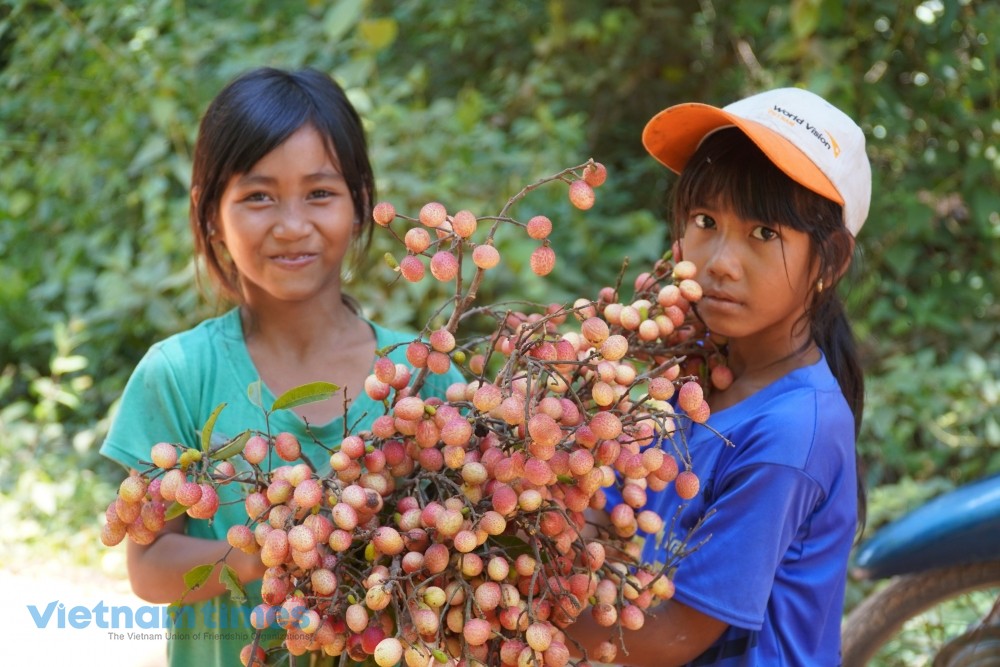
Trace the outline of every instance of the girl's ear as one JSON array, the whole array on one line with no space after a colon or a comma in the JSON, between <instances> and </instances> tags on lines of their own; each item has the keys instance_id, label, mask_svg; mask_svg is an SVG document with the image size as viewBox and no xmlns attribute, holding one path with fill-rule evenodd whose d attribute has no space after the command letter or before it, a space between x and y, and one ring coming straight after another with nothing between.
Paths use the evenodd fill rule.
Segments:
<instances>
[{"instance_id":1,"label":"girl's ear","mask_svg":"<svg viewBox=\"0 0 1000 667\"><path fill-rule=\"evenodd\" d=\"M846 241L848 245L847 251L843 255L844 258L841 264L834 272L832 276L823 276L827 280L828 284L835 284L839 282L847 272L850 267L856 246L856 239L848 233Z\"/></svg>"},{"instance_id":2,"label":"girl's ear","mask_svg":"<svg viewBox=\"0 0 1000 667\"><path fill-rule=\"evenodd\" d=\"M680 238L672 243L672 254L675 263L683 260L682 244Z\"/></svg>"},{"instance_id":3,"label":"girl's ear","mask_svg":"<svg viewBox=\"0 0 1000 667\"><path fill-rule=\"evenodd\" d=\"M222 242L223 240L218 228L215 224L214 220L207 220L205 227L205 235L207 243ZM199 186L192 186L190 193L191 210L195 212L198 208L201 192Z\"/></svg>"}]
</instances>

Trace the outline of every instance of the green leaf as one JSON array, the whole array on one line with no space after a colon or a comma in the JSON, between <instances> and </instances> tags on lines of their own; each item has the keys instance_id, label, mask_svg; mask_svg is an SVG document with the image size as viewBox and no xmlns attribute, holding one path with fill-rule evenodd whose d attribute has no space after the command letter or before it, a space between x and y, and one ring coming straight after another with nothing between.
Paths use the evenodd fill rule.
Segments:
<instances>
[{"instance_id":1,"label":"green leaf","mask_svg":"<svg viewBox=\"0 0 1000 667\"><path fill-rule=\"evenodd\" d=\"M791 12L790 21L793 33L797 38L802 39L809 37L815 32L819 24L820 15L822 0L793 0L791 7Z\"/></svg>"},{"instance_id":2,"label":"green leaf","mask_svg":"<svg viewBox=\"0 0 1000 667\"><path fill-rule=\"evenodd\" d=\"M217 406L206 422L201 433L201 437L202 451L207 452L210 450L211 444L211 437L214 426L218 416L227 404L222 402L219 406Z\"/></svg>"},{"instance_id":3,"label":"green leaf","mask_svg":"<svg viewBox=\"0 0 1000 667\"><path fill-rule=\"evenodd\" d=\"M396 38L398 31L398 24L393 18L377 18L362 21L359 26L359 33L364 40L376 51L382 50L391 44Z\"/></svg>"},{"instance_id":4,"label":"green leaf","mask_svg":"<svg viewBox=\"0 0 1000 667\"><path fill-rule=\"evenodd\" d=\"M263 408L262 395L262 382L258 378L258 380L249 384L247 388L247 392L248 398L252 404L260 408Z\"/></svg>"},{"instance_id":5,"label":"green leaf","mask_svg":"<svg viewBox=\"0 0 1000 667\"><path fill-rule=\"evenodd\" d=\"M324 29L328 39L332 42L337 42L356 24L361 17L364 4L364 0L338 0L324 16Z\"/></svg>"},{"instance_id":6,"label":"green leaf","mask_svg":"<svg viewBox=\"0 0 1000 667\"><path fill-rule=\"evenodd\" d=\"M183 580L188 590L195 590L203 585L207 580L214 568L213 564L205 564L196 566L183 575Z\"/></svg>"},{"instance_id":7,"label":"green leaf","mask_svg":"<svg viewBox=\"0 0 1000 667\"><path fill-rule=\"evenodd\" d=\"M533 550L530 545L526 541L514 536L508 535L490 536L490 541L503 547L506 553L514 557L524 554L533 555Z\"/></svg>"},{"instance_id":8,"label":"green leaf","mask_svg":"<svg viewBox=\"0 0 1000 667\"><path fill-rule=\"evenodd\" d=\"M246 600L247 594L235 570L227 564L223 564L219 578L220 583L224 584L230 593L231 597L234 602L242 603Z\"/></svg>"},{"instance_id":9,"label":"green leaf","mask_svg":"<svg viewBox=\"0 0 1000 667\"><path fill-rule=\"evenodd\" d=\"M75 372L86 368L88 362L87 358L81 355L72 355L68 356L60 356L53 359L51 366L51 372L55 375L60 375Z\"/></svg>"},{"instance_id":10,"label":"green leaf","mask_svg":"<svg viewBox=\"0 0 1000 667\"><path fill-rule=\"evenodd\" d=\"M166 509L164 517L165 521L169 521L182 515L187 511L187 507L175 501Z\"/></svg>"},{"instance_id":11,"label":"green leaf","mask_svg":"<svg viewBox=\"0 0 1000 667\"><path fill-rule=\"evenodd\" d=\"M251 431L248 429L233 439L216 449L210 456L216 460L225 460L242 452L247 442L251 436Z\"/></svg>"},{"instance_id":12,"label":"green leaf","mask_svg":"<svg viewBox=\"0 0 1000 667\"><path fill-rule=\"evenodd\" d=\"M279 410L288 409L314 402L328 399L335 395L340 388L336 385L328 382L312 382L289 390L277 398L271 408L271 412Z\"/></svg>"}]
</instances>

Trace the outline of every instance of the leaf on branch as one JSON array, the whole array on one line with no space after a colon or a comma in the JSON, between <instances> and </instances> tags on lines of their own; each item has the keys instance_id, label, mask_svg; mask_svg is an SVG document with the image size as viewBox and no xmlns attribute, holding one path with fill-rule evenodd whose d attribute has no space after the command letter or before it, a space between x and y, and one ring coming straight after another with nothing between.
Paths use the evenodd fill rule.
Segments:
<instances>
[{"instance_id":1,"label":"leaf on branch","mask_svg":"<svg viewBox=\"0 0 1000 667\"><path fill-rule=\"evenodd\" d=\"M186 587L190 590L195 590L199 588L206 582L214 568L213 564L205 564L196 566L183 575L183 579Z\"/></svg>"},{"instance_id":2,"label":"leaf on branch","mask_svg":"<svg viewBox=\"0 0 1000 667\"><path fill-rule=\"evenodd\" d=\"M339 391L340 387L328 382L312 382L289 390L277 398L271 408L271 412L298 407L310 403L328 399L332 397Z\"/></svg>"},{"instance_id":3,"label":"leaf on branch","mask_svg":"<svg viewBox=\"0 0 1000 667\"><path fill-rule=\"evenodd\" d=\"M219 577L220 583L224 584L230 593L231 597L234 602L241 603L247 600L247 594L235 570L227 564L223 564Z\"/></svg>"},{"instance_id":4,"label":"leaf on branch","mask_svg":"<svg viewBox=\"0 0 1000 667\"><path fill-rule=\"evenodd\" d=\"M251 436L251 431L248 429L236 437L215 450L211 457L216 460L226 460L242 452L247 442Z\"/></svg>"},{"instance_id":5,"label":"leaf on branch","mask_svg":"<svg viewBox=\"0 0 1000 667\"><path fill-rule=\"evenodd\" d=\"M251 403L259 408L263 408L262 399L262 382L258 378L258 380L249 384L247 388L247 395Z\"/></svg>"},{"instance_id":6,"label":"leaf on branch","mask_svg":"<svg viewBox=\"0 0 1000 667\"><path fill-rule=\"evenodd\" d=\"M512 558L523 554L532 555L535 553L529 543L515 536L503 535L490 537L491 541L501 546Z\"/></svg>"},{"instance_id":7,"label":"leaf on branch","mask_svg":"<svg viewBox=\"0 0 1000 667\"><path fill-rule=\"evenodd\" d=\"M211 438L215 423L222 410L226 407L227 403L220 403L215 409L206 422L201 433L201 439L202 451L206 453L210 451L211 443Z\"/></svg>"},{"instance_id":8,"label":"leaf on branch","mask_svg":"<svg viewBox=\"0 0 1000 667\"><path fill-rule=\"evenodd\" d=\"M164 517L165 521L169 521L182 515L187 511L187 507L175 501L166 509Z\"/></svg>"},{"instance_id":9,"label":"leaf on branch","mask_svg":"<svg viewBox=\"0 0 1000 667\"><path fill-rule=\"evenodd\" d=\"M332 42L337 42L353 27L358 23L362 16L364 7L364 0L344 0L334 4L324 17L324 29L328 39Z\"/></svg>"}]
</instances>

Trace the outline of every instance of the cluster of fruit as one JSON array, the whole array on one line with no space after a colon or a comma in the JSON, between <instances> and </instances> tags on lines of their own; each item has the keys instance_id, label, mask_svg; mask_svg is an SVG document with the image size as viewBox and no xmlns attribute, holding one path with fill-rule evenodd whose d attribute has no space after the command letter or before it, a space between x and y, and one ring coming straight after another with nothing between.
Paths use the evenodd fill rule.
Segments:
<instances>
[{"instance_id":1,"label":"cluster of fruit","mask_svg":"<svg viewBox=\"0 0 1000 667\"><path fill-rule=\"evenodd\" d=\"M460 341L456 337L461 312L472 301L460 298L449 322L406 346L406 365L381 355L364 385L366 394L387 407L369 429L332 444L328 471L315 470L300 460L300 445L292 434L249 433L220 447L196 449L168 443L152 446L150 468L126 479L108 510L102 538L111 546L126 537L147 545L171 516L212 517L218 507L217 484L245 483L247 522L228 529L231 547L258 555L267 569L262 582L262 602L250 616L255 629L284 629L283 648L295 656L314 650L386 666L443 663L562 666L571 660L564 630L585 612L603 627L633 630L643 626L648 607L673 596L670 568L684 555L681 547L667 564L640 564L637 532L662 540L665 518L645 508L647 493L674 484L681 498L692 498L699 490L682 437L675 437L681 418L704 423L709 413L700 377L724 387L730 379L712 340L699 325L690 307L701 295L693 264L663 260L635 279L632 299L622 302L617 288L602 288L596 298L539 308L539 312L493 312L497 326L490 336ZM429 270L438 280L452 280L478 220L472 214L448 216L440 204L428 204L402 238L409 254L396 268L411 281L424 271L420 256L433 246L427 228L439 234ZM549 180L570 180L570 200L583 209L593 204L593 186L604 182L604 168L592 161ZM459 359L468 380L451 385L443 398L421 398L418 390L425 373L444 373ZM546 251L550 220L537 215L524 226ZM483 262L483 248L492 248L493 229L487 242L471 247L477 272L470 291L493 262ZM264 664L265 649L258 640L243 650L243 664ZM374 208L378 223L389 227L398 216L388 203ZM609 639L591 659L613 662L618 648ZM555 258L544 253L530 262L538 274L549 271ZM609 507L605 489L616 486L622 501ZM244 459L253 473L237 474L232 457ZM590 511L606 511L608 523L588 521ZM270 467L272 452L283 464Z\"/></svg>"}]
</instances>

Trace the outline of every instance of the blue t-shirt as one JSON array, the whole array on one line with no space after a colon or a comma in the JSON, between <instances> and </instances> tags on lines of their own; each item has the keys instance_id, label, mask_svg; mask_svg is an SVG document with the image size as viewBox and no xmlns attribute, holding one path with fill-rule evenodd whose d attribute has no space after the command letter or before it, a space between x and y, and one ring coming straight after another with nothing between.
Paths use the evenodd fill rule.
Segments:
<instances>
[{"instance_id":1,"label":"blue t-shirt","mask_svg":"<svg viewBox=\"0 0 1000 667\"><path fill-rule=\"evenodd\" d=\"M691 665L716 665L728 667L823 667L840 665L840 629L848 558L856 528L857 517L854 418L824 357L816 363L792 372L735 405L711 415L707 423L733 443L729 446L707 427L690 423L674 440L682 452L684 437L701 484L699 495L685 504L676 494L672 484L660 492L649 492L647 508L659 512L669 528L676 513L675 541L710 510L714 511L692 537L689 547L706 541L680 561L675 574L676 600L730 625L721 638ZM665 556L663 536L646 536L642 560L661 563ZM608 508L618 501L618 493L610 493ZM669 453L673 447L666 441L662 445Z\"/></svg>"}]
</instances>

